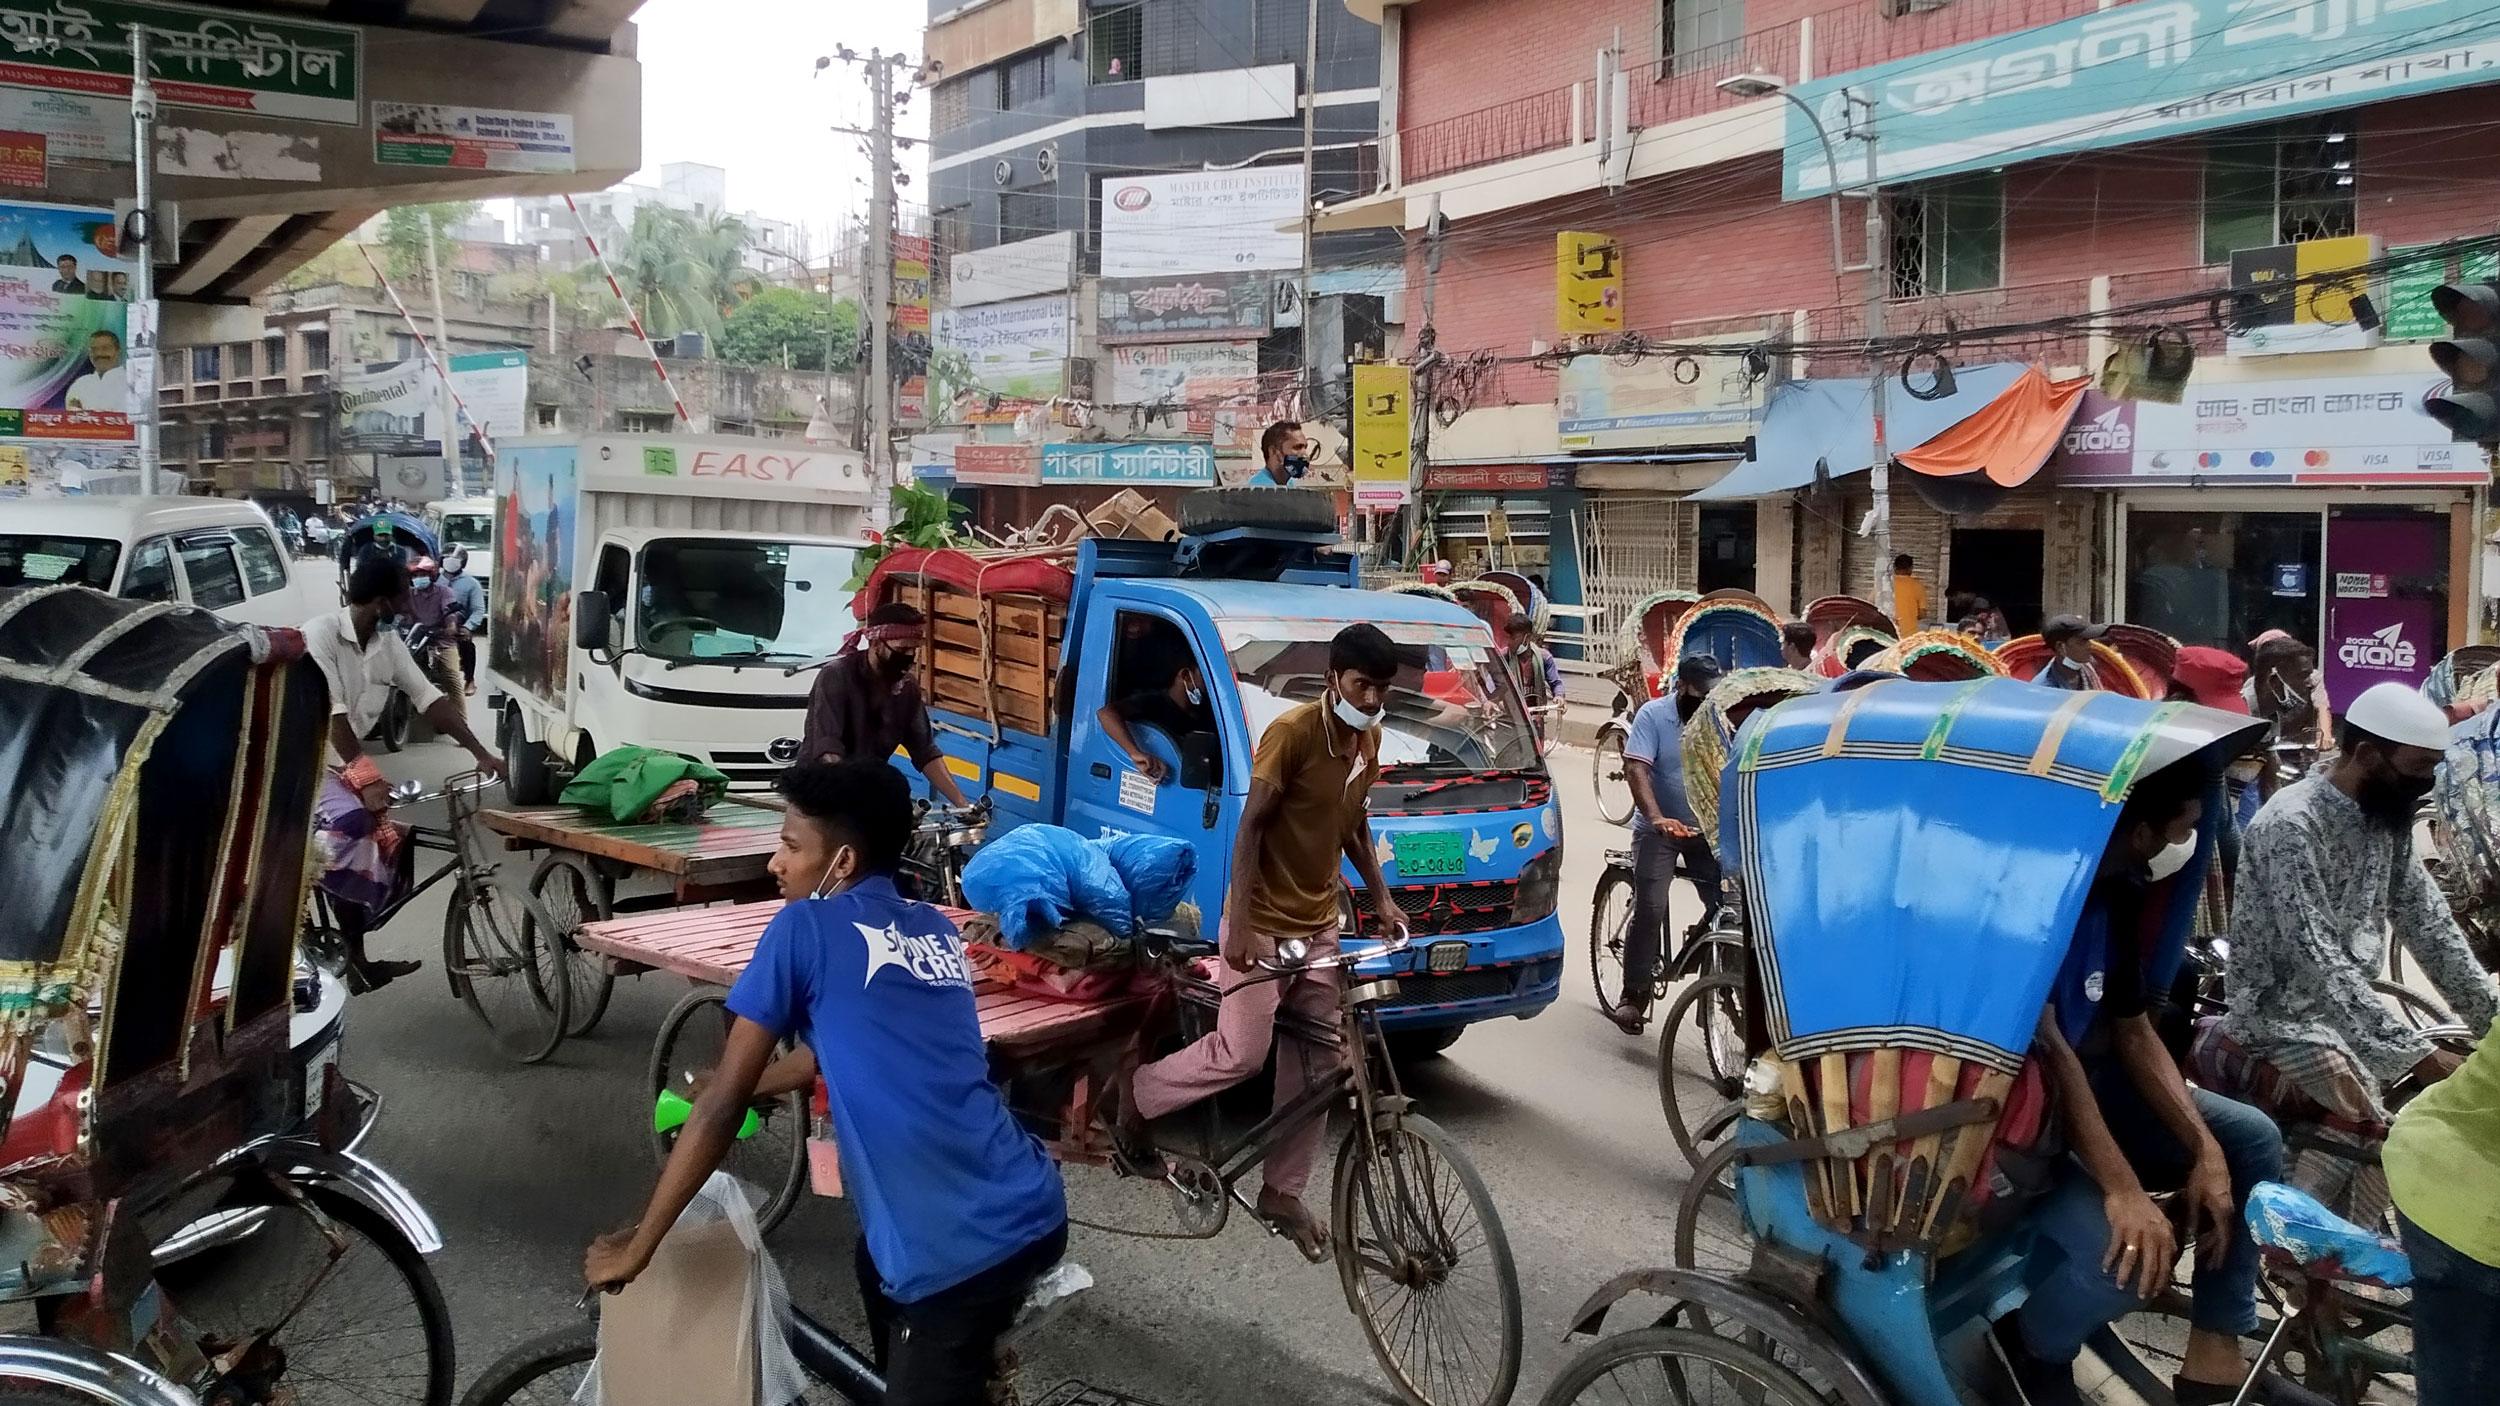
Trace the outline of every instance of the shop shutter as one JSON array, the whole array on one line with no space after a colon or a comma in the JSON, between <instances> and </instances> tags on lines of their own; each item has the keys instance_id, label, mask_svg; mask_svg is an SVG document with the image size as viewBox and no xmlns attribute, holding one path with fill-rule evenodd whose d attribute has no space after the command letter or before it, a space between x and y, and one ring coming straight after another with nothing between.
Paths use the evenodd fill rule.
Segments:
<instances>
[{"instance_id":1,"label":"shop shutter","mask_svg":"<svg viewBox=\"0 0 2500 1406\"><path fill-rule=\"evenodd\" d=\"M1696 578L1697 506L1678 499L1618 494L1589 494L1573 517L1580 551L1584 603L1602 610L1597 629L1609 635L1619 635L1632 608L1647 595L1666 589L1693 589Z\"/></svg>"}]
</instances>

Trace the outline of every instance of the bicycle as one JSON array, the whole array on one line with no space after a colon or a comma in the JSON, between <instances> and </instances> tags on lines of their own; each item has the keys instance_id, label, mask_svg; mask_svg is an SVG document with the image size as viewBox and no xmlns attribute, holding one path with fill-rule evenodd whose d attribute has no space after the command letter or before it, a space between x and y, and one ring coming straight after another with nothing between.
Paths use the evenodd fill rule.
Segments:
<instances>
[{"instance_id":1,"label":"bicycle","mask_svg":"<svg viewBox=\"0 0 2500 1406\"><path fill-rule=\"evenodd\" d=\"M1197 1156L1158 1144L1149 1147L1172 1194L1177 1235L1110 1226L1091 1227L1146 1238L1208 1239L1222 1231L1233 1203L1258 1214L1239 1184L1278 1142L1350 1100L1354 1117L1340 1144L1331 1190L1331 1242L1343 1293L1375 1357L1401 1395L1415 1406L1499 1406L1515 1389L1522 1353L1521 1299L1508 1239L1481 1176L1452 1136L1411 1109L1384 1041L1377 1012L1400 989L1394 976L1341 982L1336 1017L1324 1022L1284 1008L1277 1015L1277 1034L1328 1061L1296 1099L1238 1135L1223 1139L1213 1099L1203 1104ZM1156 931L1143 944L1146 961L1165 969L1181 995L1183 1038L1197 1038L1210 1028L1223 993L1194 970L1216 947ZM1300 941L1287 941L1252 980L1283 980L1403 952L1412 939L1402 936L1385 944L1342 947L1333 957L1313 959ZM1472 1308L1459 1302L1473 1283L1484 1291Z\"/></svg>"},{"instance_id":2,"label":"bicycle","mask_svg":"<svg viewBox=\"0 0 2500 1406\"><path fill-rule=\"evenodd\" d=\"M442 864L377 911L363 916L362 932L378 931L422 894L448 879L456 888L444 914L443 959L451 992L485 1023L502 1051L526 1065L544 1061L564 1038L570 1014L571 982L560 927L542 903L524 889L498 882L496 867L476 854L469 824L476 811L474 797L489 784L483 774L472 770L448 778L440 791L425 794L414 781L391 788L393 806L442 801L448 818L445 827L406 824L403 842L417 851L444 855ZM338 903L316 885L302 935L303 949L332 974L345 977L353 945L347 919Z\"/></svg>"},{"instance_id":3,"label":"bicycle","mask_svg":"<svg viewBox=\"0 0 2500 1406\"><path fill-rule=\"evenodd\" d=\"M913 882L915 896L925 902L959 908L964 906L960 880L962 868L986 840L993 809L987 796L962 808L925 801L918 804L914 833L901 861L902 874Z\"/></svg>"},{"instance_id":4,"label":"bicycle","mask_svg":"<svg viewBox=\"0 0 2500 1406\"><path fill-rule=\"evenodd\" d=\"M1613 715L1600 725L1592 750L1592 784L1601 818L1610 824L1620 825L1628 821L1634 809L1623 752L1628 741L1629 726L1625 697L1618 695Z\"/></svg>"}]
</instances>

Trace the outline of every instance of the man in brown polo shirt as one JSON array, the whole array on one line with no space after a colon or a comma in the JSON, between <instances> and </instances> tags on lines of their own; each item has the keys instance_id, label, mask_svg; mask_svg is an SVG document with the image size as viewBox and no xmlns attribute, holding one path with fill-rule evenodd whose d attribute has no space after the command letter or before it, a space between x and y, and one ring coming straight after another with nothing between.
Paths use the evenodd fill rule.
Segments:
<instances>
[{"instance_id":1,"label":"man in brown polo shirt","mask_svg":"<svg viewBox=\"0 0 2500 1406\"><path fill-rule=\"evenodd\" d=\"M1336 1018L1340 972L1331 967L1273 980L1256 966L1288 938L1305 940L1313 961L1335 956L1339 934L1339 860L1349 859L1374 899L1383 933L1394 936L1405 928L1374 851L1367 822L1367 794L1378 773L1378 733L1387 691L1399 669L1396 648L1378 627L1364 622L1344 628L1330 644L1325 696L1287 712L1272 723L1259 743L1234 851L1221 925L1221 1002L1215 1031L1176 1053L1136 1071L1128 1116L1137 1121L1156 1119L1249 1078L1267 1061L1280 1008L1328 1022ZM1257 1212L1315 1259L1325 1250L1327 1232L1301 1201L1324 1128L1312 1119L1277 1141L1265 1161ZM1296 1041L1277 1060L1274 1107L1288 1107L1333 1056Z\"/></svg>"}]
</instances>

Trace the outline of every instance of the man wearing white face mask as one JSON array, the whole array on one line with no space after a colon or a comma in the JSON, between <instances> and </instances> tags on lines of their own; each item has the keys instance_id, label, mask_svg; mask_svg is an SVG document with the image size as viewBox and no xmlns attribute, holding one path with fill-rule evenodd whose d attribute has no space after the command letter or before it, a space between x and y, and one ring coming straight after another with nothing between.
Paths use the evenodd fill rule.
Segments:
<instances>
[{"instance_id":1,"label":"man wearing white face mask","mask_svg":"<svg viewBox=\"0 0 2500 1406\"><path fill-rule=\"evenodd\" d=\"M1215 727L1212 709L1207 702L1203 676L1194 660L1181 662L1165 688L1138 692L1104 705L1095 716L1109 739L1126 754L1135 768L1159 784L1169 776L1169 766L1138 744L1131 727L1142 723L1160 728L1175 745L1192 733L1212 733Z\"/></svg>"},{"instance_id":2,"label":"man wearing white face mask","mask_svg":"<svg viewBox=\"0 0 2500 1406\"><path fill-rule=\"evenodd\" d=\"M1384 936L1406 930L1372 844L1367 821L1367 794L1378 773L1378 728L1400 665L1397 649L1379 627L1363 622L1340 630L1329 646L1325 694L1278 717L1260 740L1232 859L1228 892L1221 918L1221 1002L1215 1031L1180 1051L1139 1069L1125 1098L1115 1089L1109 1098L1124 1106L1105 1109L1125 1149L1138 1148L1141 1125L1244 1081L1266 1064L1281 1008L1325 1022L1336 1019L1341 972L1331 968L1272 978L1257 966L1287 940L1302 939L1316 962L1337 951L1341 860L1350 862L1375 905ZM1300 1199L1322 1136L1321 1122L1312 1119L1275 1143L1264 1164L1258 1214L1316 1262L1324 1257L1328 1234ZM1332 1056L1291 1040L1276 1060L1275 1108L1288 1108Z\"/></svg>"},{"instance_id":3,"label":"man wearing white face mask","mask_svg":"<svg viewBox=\"0 0 2500 1406\"><path fill-rule=\"evenodd\" d=\"M1993 1337L2030 1406L2081 1406L2072 1364L2087 1337L2169 1286L2179 1251L2178 1235L2150 1192L2180 1189L2197 1247L2190 1337L2173 1392L2182 1406L2229 1402L2246 1375L2237 1340L2256 1329L2257 1248L2240 1228L2249 1189L2282 1173L2282 1138L2268 1117L2245 1104L2187 1085L2149 1017L2148 954L2161 940L2175 884L2202 882L2194 863L2211 776L2183 763L2136 780L2092 881L2068 956L2040 1021L2032 1053L2046 1081L2075 1167L2030 1216L2055 1264L2020 1311L1999 1321Z\"/></svg>"}]
</instances>

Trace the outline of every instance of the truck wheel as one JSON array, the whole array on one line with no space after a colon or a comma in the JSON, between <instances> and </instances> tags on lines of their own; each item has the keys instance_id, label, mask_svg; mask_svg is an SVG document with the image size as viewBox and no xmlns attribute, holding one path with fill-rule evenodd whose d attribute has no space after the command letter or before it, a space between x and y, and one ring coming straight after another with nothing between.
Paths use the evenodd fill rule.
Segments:
<instances>
[{"instance_id":1,"label":"truck wheel","mask_svg":"<svg viewBox=\"0 0 2500 1406\"><path fill-rule=\"evenodd\" d=\"M1243 528L1301 532L1336 533L1338 522L1332 496L1322 493L1252 488L1248 489L1205 489L1182 494L1179 500L1181 530L1186 533L1203 534Z\"/></svg>"},{"instance_id":2,"label":"truck wheel","mask_svg":"<svg viewBox=\"0 0 2500 1406\"><path fill-rule=\"evenodd\" d=\"M515 805L544 805L553 802L549 758L545 744L529 741L516 705L508 705L504 712L503 739L507 767L506 786L509 800Z\"/></svg>"},{"instance_id":3,"label":"truck wheel","mask_svg":"<svg viewBox=\"0 0 2500 1406\"><path fill-rule=\"evenodd\" d=\"M1438 1026L1384 1031L1384 1042L1391 1059L1403 1067L1439 1055L1456 1043L1467 1027L1463 1023Z\"/></svg>"}]
</instances>

